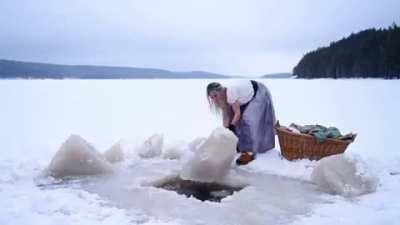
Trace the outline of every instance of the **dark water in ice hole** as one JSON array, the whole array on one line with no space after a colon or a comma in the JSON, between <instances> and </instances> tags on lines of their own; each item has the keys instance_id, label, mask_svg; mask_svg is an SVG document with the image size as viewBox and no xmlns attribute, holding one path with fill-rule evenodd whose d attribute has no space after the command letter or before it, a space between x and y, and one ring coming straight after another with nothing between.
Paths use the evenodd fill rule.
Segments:
<instances>
[{"instance_id":1,"label":"dark water in ice hole","mask_svg":"<svg viewBox=\"0 0 400 225\"><path fill-rule=\"evenodd\" d=\"M170 191L173 191L181 195L188 197L193 197L201 201L205 201L220 202L224 198L242 190L245 186L241 187L237 186L231 186L222 184L214 183L207 183L197 182L189 180L184 180L178 177L172 177L158 184L155 184L154 187L159 188ZM73 176L64 178L48 184L42 184L38 183L37 186L43 189L50 189L67 187L76 188L82 188L82 185L85 189L95 183L100 179L107 179L107 176L102 175L98 176L99 175L90 177Z\"/></svg>"},{"instance_id":2,"label":"dark water in ice hole","mask_svg":"<svg viewBox=\"0 0 400 225\"><path fill-rule=\"evenodd\" d=\"M154 186L160 188L171 191L174 191L181 195L185 195L187 197L193 197L199 200L204 201L220 202L224 198L233 194L243 189L243 187L233 187L226 185L214 183L206 183L196 182L188 180L183 180L178 177L177 178L173 178L166 181L161 184Z\"/></svg>"}]
</instances>

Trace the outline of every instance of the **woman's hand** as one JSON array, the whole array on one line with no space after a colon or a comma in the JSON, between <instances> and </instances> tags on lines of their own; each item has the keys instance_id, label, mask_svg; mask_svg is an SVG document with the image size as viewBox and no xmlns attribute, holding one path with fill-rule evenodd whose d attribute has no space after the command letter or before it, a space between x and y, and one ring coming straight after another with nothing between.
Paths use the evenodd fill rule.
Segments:
<instances>
[{"instance_id":1,"label":"woman's hand","mask_svg":"<svg viewBox=\"0 0 400 225\"><path fill-rule=\"evenodd\" d=\"M231 124L229 124L229 126L227 128L234 133L235 133L235 125Z\"/></svg>"}]
</instances>

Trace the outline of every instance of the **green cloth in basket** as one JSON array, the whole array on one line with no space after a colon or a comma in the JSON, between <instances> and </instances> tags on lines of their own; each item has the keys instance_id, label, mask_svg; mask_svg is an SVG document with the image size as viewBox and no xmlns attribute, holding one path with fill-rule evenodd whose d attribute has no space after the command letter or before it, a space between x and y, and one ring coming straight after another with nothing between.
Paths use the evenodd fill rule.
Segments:
<instances>
[{"instance_id":1,"label":"green cloth in basket","mask_svg":"<svg viewBox=\"0 0 400 225\"><path fill-rule=\"evenodd\" d=\"M301 133L313 135L316 138L317 142L323 142L328 138L338 138L342 136L339 130L335 127L327 127L320 125L304 125L304 126L293 123L290 126L300 131Z\"/></svg>"}]
</instances>

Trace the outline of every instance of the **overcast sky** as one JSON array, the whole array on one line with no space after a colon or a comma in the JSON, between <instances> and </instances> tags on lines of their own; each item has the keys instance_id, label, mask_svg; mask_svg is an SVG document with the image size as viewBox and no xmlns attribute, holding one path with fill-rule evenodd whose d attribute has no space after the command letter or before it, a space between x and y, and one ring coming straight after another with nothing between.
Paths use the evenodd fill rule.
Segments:
<instances>
[{"instance_id":1,"label":"overcast sky","mask_svg":"<svg viewBox=\"0 0 400 225\"><path fill-rule=\"evenodd\" d=\"M68 64L78 64L147 67L181 71L200 70L235 75L259 75L278 72L290 72L305 53L361 30L373 27L377 28L390 26L394 22L400 25L400 0L284 0L200 0L196 1L184 0L63 0L0 0L0 58L29 61Z\"/></svg>"}]
</instances>

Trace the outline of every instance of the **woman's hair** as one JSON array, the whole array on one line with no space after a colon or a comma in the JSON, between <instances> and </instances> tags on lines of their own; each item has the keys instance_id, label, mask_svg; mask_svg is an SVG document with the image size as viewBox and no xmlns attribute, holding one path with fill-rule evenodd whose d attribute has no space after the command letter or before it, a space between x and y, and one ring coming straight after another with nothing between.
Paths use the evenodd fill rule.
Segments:
<instances>
[{"instance_id":1,"label":"woman's hair","mask_svg":"<svg viewBox=\"0 0 400 225\"><path fill-rule=\"evenodd\" d=\"M209 96L212 91L220 91L224 88L223 87L220 83L216 82L212 82L208 84L206 90L206 96L209 103L210 109L216 113L218 114L221 113L221 110L219 106L215 104L215 103Z\"/></svg>"},{"instance_id":2,"label":"woman's hair","mask_svg":"<svg viewBox=\"0 0 400 225\"><path fill-rule=\"evenodd\" d=\"M212 82L208 84L207 87L207 97L208 97L211 91L218 91L222 90L222 85L220 83L216 82Z\"/></svg>"}]
</instances>

